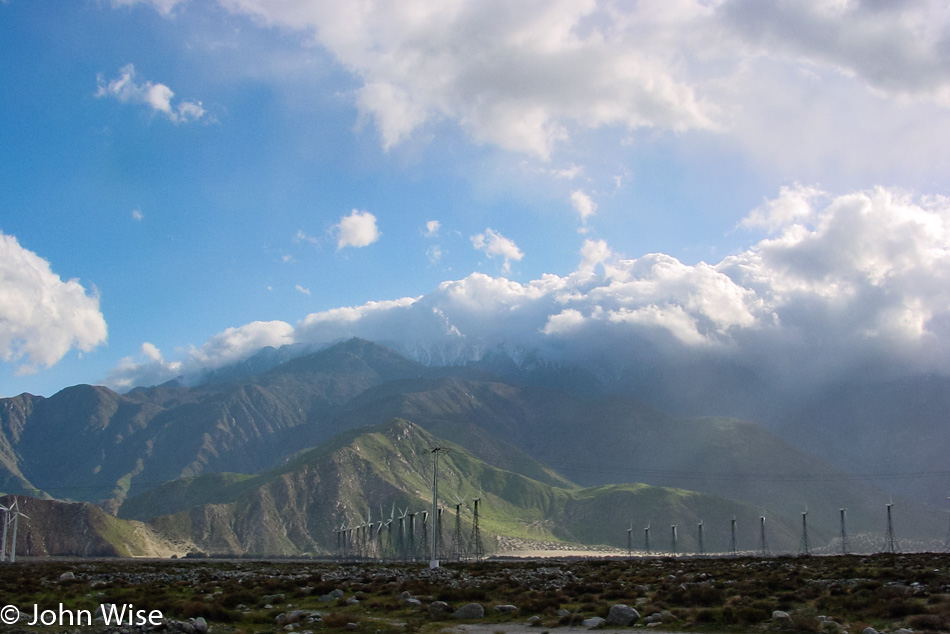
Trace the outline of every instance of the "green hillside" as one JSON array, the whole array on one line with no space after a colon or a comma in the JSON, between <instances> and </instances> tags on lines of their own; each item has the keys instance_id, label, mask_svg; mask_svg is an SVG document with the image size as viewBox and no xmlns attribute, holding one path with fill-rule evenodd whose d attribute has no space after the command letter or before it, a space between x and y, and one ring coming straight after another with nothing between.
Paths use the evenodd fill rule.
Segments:
<instances>
[{"instance_id":1,"label":"green hillside","mask_svg":"<svg viewBox=\"0 0 950 634\"><path fill-rule=\"evenodd\" d=\"M420 427L400 418L378 426L346 432L322 446L301 453L281 468L255 476L206 476L175 481L125 503L121 515L143 517L144 508L165 508L177 511L149 519L152 526L167 538L194 543L208 553L288 555L306 553L333 553L337 548L337 530L343 526L351 528L373 522L379 535L379 520L391 520L394 531L400 515L427 511L431 506L432 447L448 447L439 462L440 504L446 508L443 518L444 541L455 543L455 506L460 503L463 540L470 540L473 500L480 498L480 526L486 550L495 550L498 537L625 547L629 524L636 523L639 548L642 525L654 524L657 550L669 548L669 540L661 537L674 524L680 524L679 548L684 551L697 549L696 525L701 519L710 527L707 548L725 549L729 543L719 538L734 516L749 535L745 547L754 548L752 537L763 509L695 492L636 484L593 487L556 487L485 463L458 445L438 439ZM771 545L792 549L797 535L795 522L768 512Z\"/></svg>"}]
</instances>

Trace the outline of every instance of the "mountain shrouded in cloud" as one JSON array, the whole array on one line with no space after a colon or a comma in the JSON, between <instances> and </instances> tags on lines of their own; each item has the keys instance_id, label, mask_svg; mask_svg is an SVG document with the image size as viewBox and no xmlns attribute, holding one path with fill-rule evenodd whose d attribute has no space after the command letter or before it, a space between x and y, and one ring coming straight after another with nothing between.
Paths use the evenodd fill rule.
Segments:
<instances>
[{"instance_id":1,"label":"mountain shrouded in cloud","mask_svg":"<svg viewBox=\"0 0 950 634\"><path fill-rule=\"evenodd\" d=\"M525 283L479 273L445 282L427 295L377 301L310 314L293 326L281 321L257 322L226 330L173 363L151 355L139 360L129 359L110 376L112 386L126 387L180 375L196 381L203 373L246 358L262 347L301 343L324 345L351 336L390 343L425 363L442 364L475 359L499 347L539 351L545 358L583 366L607 377L635 363L668 364L697 359L722 359L777 382L816 384L829 377L852 376L887 378L909 373L950 372L950 200L938 197L921 198L883 187L834 197L813 188L793 187L749 214L738 231L764 229L768 235L743 251L713 263L688 264L658 252L631 259L613 252L604 240L585 240L577 270L567 275L547 274Z\"/></svg>"}]
</instances>

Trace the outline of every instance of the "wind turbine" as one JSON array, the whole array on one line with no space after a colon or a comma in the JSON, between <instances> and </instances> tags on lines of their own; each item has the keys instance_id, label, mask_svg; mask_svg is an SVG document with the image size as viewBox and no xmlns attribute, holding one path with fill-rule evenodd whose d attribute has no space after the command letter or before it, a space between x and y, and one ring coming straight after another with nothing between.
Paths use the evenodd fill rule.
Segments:
<instances>
[{"instance_id":1,"label":"wind turbine","mask_svg":"<svg viewBox=\"0 0 950 634\"><path fill-rule=\"evenodd\" d=\"M12 513L13 531L11 550L10 562L15 564L16 556L17 535L18 523L18 519L21 515L26 519L30 519L29 517L19 511L16 497L10 508L9 513Z\"/></svg>"},{"instance_id":2,"label":"wind turbine","mask_svg":"<svg viewBox=\"0 0 950 634\"><path fill-rule=\"evenodd\" d=\"M401 514L398 519L398 547L399 557L404 560L406 559L405 521L406 517L407 517L408 507L400 512Z\"/></svg>"},{"instance_id":3,"label":"wind turbine","mask_svg":"<svg viewBox=\"0 0 950 634\"><path fill-rule=\"evenodd\" d=\"M415 518L418 513L412 512L414 513L408 513L409 524L408 539L408 547L411 561L415 561L416 557L415 538Z\"/></svg>"},{"instance_id":4,"label":"wind turbine","mask_svg":"<svg viewBox=\"0 0 950 634\"><path fill-rule=\"evenodd\" d=\"M9 521L10 508L2 505L0 505L0 509L3 513L3 517L2 521L3 525L2 536L2 550L0 550L0 562L6 562L7 540L7 532Z\"/></svg>"},{"instance_id":5,"label":"wind turbine","mask_svg":"<svg viewBox=\"0 0 950 634\"><path fill-rule=\"evenodd\" d=\"M631 522L630 528L627 529L627 543L628 557L632 557L632 539L633 523Z\"/></svg>"}]
</instances>

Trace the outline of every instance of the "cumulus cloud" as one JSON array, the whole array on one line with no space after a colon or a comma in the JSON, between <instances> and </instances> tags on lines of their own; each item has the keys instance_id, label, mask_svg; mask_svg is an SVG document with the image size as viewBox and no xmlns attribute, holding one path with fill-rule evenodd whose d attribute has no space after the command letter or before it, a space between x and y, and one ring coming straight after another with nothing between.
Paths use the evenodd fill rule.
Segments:
<instances>
[{"instance_id":1,"label":"cumulus cloud","mask_svg":"<svg viewBox=\"0 0 950 634\"><path fill-rule=\"evenodd\" d=\"M97 86L96 97L112 97L123 103L145 105L174 123L186 123L199 120L207 113L199 101L180 101L175 105L171 104L175 93L164 84L138 80L134 65L130 63L120 69L118 78L106 81L101 73L97 77Z\"/></svg>"},{"instance_id":2,"label":"cumulus cloud","mask_svg":"<svg viewBox=\"0 0 950 634\"><path fill-rule=\"evenodd\" d=\"M430 238L438 237L439 231L441 227L441 223L437 220L431 220L426 223L426 228L425 237Z\"/></svg>"},{"instance_id":3,"label":"cumulus cloud","mask_svg":"<svg viewBox=\"0 0 950 634\"><path fill-rule=\"evenodd\" d=\"M592 200L588 194L581 190L573 190L570 196L572 206L579 215L583 223L586 224L588 218L596 213L597 208L597 204Z\"/></svg>"},{"instance_id":4,"label":"cumulus cloud","mask_svg":"<svg viewBox=\"0 0 950 634\"><path fill-rule=\"evenodd\" d=\"M511 261L520 261L524 255L514 242L490 228L486 228L485 232L471 237L470 239L474 248L483 251L491 258L498 257L503 258L502 270L506 273L510 272L510 265Z\"/></svg>"},{"instance_id":5,"label":"cumulus cloud","mask_svg":"<svg viewBox=\"0 0 950 634\"><path fill-rule=\"evenodd\" d=\"M347 247L365 247L377 241L381 234L378 229L376 217L370 212L353 209L348 216L341 217L340 221L334 228L337 233L337 250Z\"/></svg>"},{"instance_id":6,"label":"cumulus cloud","mask_svg":"<svg viewBox=\"0 0 950 634\"><path fill-rule=\"evenodd\" d=\"M0 234L0 358L9 363L20 363L17 372L23 374L35 372L39 367L50 367L58 362L73 348L87 353L107 341L107 325L99 307L99 297L90 293L74 279L65 282L52 271L49 263L35 253L21 246L15 236Z\"/></svg>"},{"instance_id":7,"label":"cumulus cloud","mask_svg":"<svg viewBox=\"0 0 950 634\"><path fill-rule=\"evenodd\" d=\"M132 218L137 221L142 221L144 218L144 214L140 209L136 208L131 213Z\"/></svg>"},{"instance_id":8,"label":"cumulus cloud","mask_svg":"<svg viewBox=\"0 0 950 634\"><path fill-rule=\"evenodd\" d=\"M299 284L295 285L295 290L296 290L302 294L307 295L309 296L311 293L310 289L304 287Z\"/></svg>"}]
</instances>

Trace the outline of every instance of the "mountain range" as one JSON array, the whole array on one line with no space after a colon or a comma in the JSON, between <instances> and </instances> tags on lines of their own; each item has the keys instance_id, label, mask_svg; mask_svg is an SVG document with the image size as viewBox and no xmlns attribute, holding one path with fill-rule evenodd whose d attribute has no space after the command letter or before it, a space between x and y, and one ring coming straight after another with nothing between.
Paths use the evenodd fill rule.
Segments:
<instances>
[{"instance_id":1,"label":"mountain range","mask_svg":"<svg viewBox=\"0 0 950 634\"><path fill-rule=\"evenodd\" d=\"M608 389L590 373L537 360L518 363L502 354L485 355L478 364L429 367L372 342L354 339L320 350L266 350L239 366L220 370L199 385L166 384L119 394L100 386L76 385L45 399L27 394L0 400L0 491L94 506L118 522L140 522L135 529L111 530L111 535L148 534L149 546L134 551L263 554L332 553L337 528L367 523L369 514L394 520L397 509L423 511L431 502L429 449L444 445L453 448L440 472L450 516L456 502L482 497L485 539L532 539L626 546L627 528L681 524L683 548L696 547L696 526L702 520L721 549L732 516L747 530L746 547L752 549L759 516L768 516L771 545L794 551L802 512L808 509L812 539L828 543L838 532L839 508L846 507L850 531L883 532L884 506L892 497L864 472L852 469L859 455L872 462L883 441L868 437L854 443L848 460L826 460L836 413L860 436L853 412L867 411L858 389L801 410L811 415L792 426L792 408L785 407L766 424L723 416L688 416L653 406L626 390ZM926 488L917 499L897 500L902 535L908 538L943 539L945 516L921 504ZM930 410L918 408L914 426L931 424L943 405L939 388L914 385L918 392L931 389ZM922 455L934 454L933 445L906 432L893 446L920 445ZM873 392L894 413L900 408L894 392ZM699 390L690 392L681 409L696 408ZM808 430L807 439L795 439L793 429ZM51 520L49 531L70 530ZM891 461L886 469L901 468L902 461Z\"/></svg>"}]
</instances>

